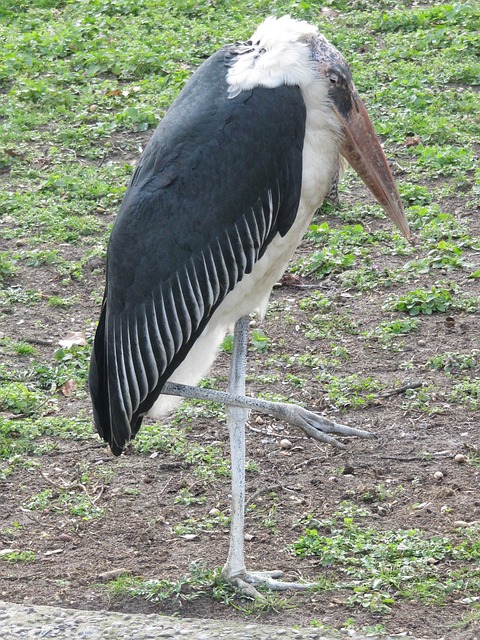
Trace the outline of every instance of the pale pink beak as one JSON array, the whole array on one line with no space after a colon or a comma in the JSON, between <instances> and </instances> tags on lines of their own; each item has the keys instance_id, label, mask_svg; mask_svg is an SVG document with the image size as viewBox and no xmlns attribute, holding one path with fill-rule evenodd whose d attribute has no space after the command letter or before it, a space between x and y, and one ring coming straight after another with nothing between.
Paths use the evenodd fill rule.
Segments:
<instances>
[{"instance_id":1,"label":"pale pink beak","mask_svg":"<svg viewBox=\"0 0 480 640\"><path fill-rule=\"evenodd\" d=\"M347 161L362 179L366 185L391 219L399 228L407 239L412 238L399 194L385 155L363 103L355 87L352 87L353 106L347 118L342 117L337 110L336 114L342 124L344 135L344 141L340 151Z\"/></svg>"}]
</instances>

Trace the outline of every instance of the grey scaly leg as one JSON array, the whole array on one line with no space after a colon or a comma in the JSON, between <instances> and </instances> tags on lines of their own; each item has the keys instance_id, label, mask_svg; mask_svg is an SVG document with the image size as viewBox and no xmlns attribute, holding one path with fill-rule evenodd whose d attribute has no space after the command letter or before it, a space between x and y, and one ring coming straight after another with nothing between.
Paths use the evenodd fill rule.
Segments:
<instances>
[{"instance_id":1,"label":"grey scaly leg","mask_svg":"<svg viewBox=\"0 0 480 640\"><path fill-rule=\"evenodd\" d=\"M254 598L264 598L252 585L261 585L266 586L273 590L283 590L295 588L308 588L308 585L300 585L289 583L279 582L275 579L284 574L280 571L262 572L247 572L245 565L244 552L245 479L245 425L247 421L249 412L248 407L227 404L227 420L230 436L231 458L231 477L232 495L230 545L227 561L222 571L222 577L240 590L245 595ZM235 324L234 342L228 389L228 393L237 397L244 397L245 385L248 327L249 321L248 317L243 317Z\"/></svg>"},{"instance_id":2,"label":"grey scaly leg","mask_svg":"<svg viewBox=\"0 0 480 640\"><path fill-rule=\"evenodd\" d=\"M227 421L230 437L231 459L231 482L232 490L230 546L227 561L222 571L222 577L232 582L245 576L246 572L244 557L244 522L245 500L245 426L249 412L248 408L231 405L227 405ZM245 376L248 328L248 317L243 317L235 324L234 341L228 389L228 393L236 396L245 394Z\"/></svg>"}]
</instances>

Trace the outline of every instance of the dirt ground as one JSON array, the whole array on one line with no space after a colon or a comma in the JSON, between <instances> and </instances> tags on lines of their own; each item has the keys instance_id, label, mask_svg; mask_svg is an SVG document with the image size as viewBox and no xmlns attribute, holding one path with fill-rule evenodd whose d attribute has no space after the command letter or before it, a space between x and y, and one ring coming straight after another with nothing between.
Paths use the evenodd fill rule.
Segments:
<instances>
[{"instance_id":1,"label":"dirt ground","mask_svg":"<svg viewBox=\"0 0 480 640\"><path fill-rule=\"evenodd\" d=\"M248 386L248 393L279 393L349 425L368 429L377 436L377 440L352 440L344 452L309 440L293 429L266 416L251 415L247 431L247 459L256 463L258 470L247 474L247 496L258 505L246 518L248 568L285 570L287 579L318 579L323 570L317 558L294 558L287 549L304 530L298 523L307 514L328 518L345 500L369 510L361 525L388 530L419 528L429 534L454 536L459 523L480 521L479 466L454 461L455 454L470 455L478 445L478 414L463 404L448 404L439 396L440 413L405 410L405 393L395 393L403 384L415 382L445 390L453 383L443 373L424 366L433 355L449 351L469 352L480 348L480 313L436 314L422 317L419 330L401 339L401 351L384 348L380 342L349 333L309 341L302 332L312 312L302 311L297 303L316 287L333 299L339 317L347 314L362 332L398 315L380 309L391 290L381 288L358 296L347 293L333 274L320 282L293 279L273 291L271 311L259 326L272 341L266 355L251 349L248 372L257 376ZM0 563L0 598L16 602L136 612L161 612L191 617L242 619L246 614L214 601L208 594L191 601L180 597L167 603L150 603L140 599L110 598L101 582L102 573L122 569L135 576L179 579L194 561L201 560L210 568L221 566L226 558L229 536L228 526L218 526L191 539L175 535L172 528L187 517L199 517L215 509L229 514L229 477L205 481L194 475L195 466L168 454L144 455L132 448L122 458L114 458L93 434L91 440L60 440L56 449L39 457L33 453L1 483L1 531L21 524L14 538L14 548L34 550L36 560L31 563ZM467 614L468 604L447 595L444 607L397 599L391 612L382 614L346 604L343 591L288 595L289 606L256 614L257 619L270 623L309 625L313 619L336 629L352 618L357 628L382 624L390 632L432 638L475 638L474 626L458 632L450 626ZM90 292L101 289L103 279L93 269L103 265L94 264L82 283L72 282L72 291L78 302L73 309L60 310L41 303L33 308L19 305L2 319L1 331L15 340L34 339L41 357L49 361L66 329L83 330L98 313ZM375 377L392 394L379 394L366 408L335 413L315 378L318 371L295 363L276 368L270 359L286 354L330 354L332 341L342 346L349 355L335 373ZM106 510L103 517L87 520L55 509L25 510L29 497L46 489L59 490L77 480L86 464L110 473L109 481L89 488L96 493L96 504ZM197 444L217 444L228 457L226 426L214 417L197 416L187 437ZM58 290L58 276L48 268L24 270L12 280L18 285L40 289L49 296ZM73 416L90 411L88 396L80 393L73 397L58 397L60 415ZM174 501L181 488L188 488L194 496L207 496L203 504L180 505ZM376 268L402 264L405 258L377 253ZM229 355L221 353L211 375L226 377ZM285 386L282 378L289 373L307 380L301 387ZM475 282L462 279L462 290L469 295L477 294ZM25 359L9 355L9 366L25 368ZM258 375L280 374L277 382L259 382ZM0 534L0 549L12 545L11 537ZM370 228L388 228L388 221L374 220ZM347 195L353 200L367 195L358 190ZM287 438L293 447L282 449L279 440ZM406 291L415 287L410 282L395 290ZM269 527L264 522L269 513L275 522ZM408 371L399 366L408 360L412 363ZM331 226L341 224L332 217ZM429 285L428 275L421 284Z\"/></svg>"}]
</instances>

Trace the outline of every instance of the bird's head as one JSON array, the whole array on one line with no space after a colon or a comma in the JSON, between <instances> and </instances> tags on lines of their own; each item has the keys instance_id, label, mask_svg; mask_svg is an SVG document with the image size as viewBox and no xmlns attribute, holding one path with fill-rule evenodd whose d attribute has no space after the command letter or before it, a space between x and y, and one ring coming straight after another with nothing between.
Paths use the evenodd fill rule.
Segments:
<instances>
[{"instance_id":1,"label":"bird's head","mask_svg":"<svg viewBox=\"0 0 480 640\"><path fill-rule=\"evenodd\" d=\"M243 90L248 90L258 86L274 88L283 84L299 86L304 96L308 112L309 108L329 113L332 129L337 129L340 142L340 152L365 183L381 206L406 237L410 239L410 232L401 200L384 152L363 103L353 82L349 66L340 52L311 24L285 16L281 18L269 18L260 25L251 38L239 51L240 55L230 69L227 79L230 97L234 97Z\"/></svg>"}]
</instances>

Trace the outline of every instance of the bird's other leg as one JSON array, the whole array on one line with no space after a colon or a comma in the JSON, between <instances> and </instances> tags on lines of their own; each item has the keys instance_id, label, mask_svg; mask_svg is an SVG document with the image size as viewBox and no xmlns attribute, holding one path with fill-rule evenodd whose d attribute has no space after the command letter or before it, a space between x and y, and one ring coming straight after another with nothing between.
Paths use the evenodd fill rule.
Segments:
<instances>
[{"instance_id":1,"label":"bird's other leg","mask_svg":"<svg viewBox=\"0 0 480 640\"><path fill-rule=\"evenodd\" d=\"M354 436L362 438L375 438L375 436L367 431L351 427L334 422L320 415L293 404L274 402L232 393L169 382L164 385L162 392L168 395L178 396L222 403L229 407L240 407L265 413L299 428L309 437L329 444L342 449L346 448L344 444L328 434L343 436Z\"/></svg>"},{"instance_id":2,"label":"bird's other leg","mask_svg":"<svg viewBox=\"0 0 480 640\"><path fill-rule=\"evenodd\" d=\"M258 572L247 572L245 567L244 550L245 477L245 425L248 418L249 411L248 407L243 407L227 405L227 421L229 429L231 453L231 473L232 495L230 543L228 557L221 576L228 581L249 597L262 599L263 597L252 585L261 585L274 590L301 589L307 588L312 585L281 582L275 579L283 575L282 571ZM233 350L228 389L228 393L235 396L244 396L248 329L248 317L242 317L235 325Z\"/></svg>"}]
</instances>

